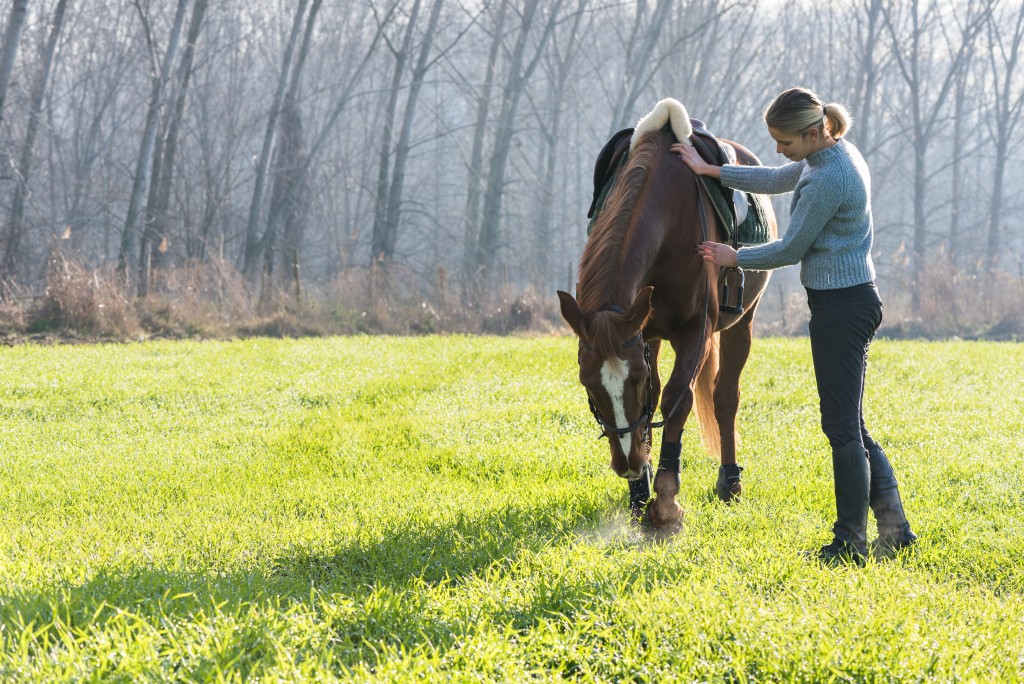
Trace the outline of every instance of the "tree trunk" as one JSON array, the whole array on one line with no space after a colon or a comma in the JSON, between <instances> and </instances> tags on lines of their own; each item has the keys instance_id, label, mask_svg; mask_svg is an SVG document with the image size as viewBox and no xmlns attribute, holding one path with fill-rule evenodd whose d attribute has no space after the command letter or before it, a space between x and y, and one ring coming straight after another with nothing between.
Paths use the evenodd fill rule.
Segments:
<instances>
[{"instance_id":1,"label":"tree trunk","mask_svg":"<svg viewBox=\"0 0 1024 684\"><path fill-rule=\"evenodd\" d=\"M397 7L397 2L392 4L387 14L379 24L374 36L366 53L336 98L335 103L323 127L313 141L294 174L292 181L286 185L279 201L271 204L266 231L256 250L257 254L263 253L264 271L268 269L266 246L274 243L278 226L284 218L288 207L302 188L308 173L319 153L324 150L328 138L349 101L351 94L369 63L383 34L384 28ZM270 283L264 277L261 301L269 296Z\"/></svg>"},{"instance_id":2,"label":"tree trunk","mask_svg":"<svg viewBox=\"0 0 1024 684\"><path fill-rule=\"evenodd\" d=\"M959 259L959 248L961 225L963 160L964 155L959 153L964 147L964 130L967 113L966 107L968 94L966 89L967 69L965 68L957 78L954 101L954 109L952 143L952 149L956 151L952 156L951 179L951 192L950 201L951 205L950 222L948 237L948 258L950 264L955 271ZM957 316L955 298L952 303L954 320Z\"/></svg>"},{"instance_id":3,"label":"tree trunk","mask_svg":"<svg viewBox=\"0 0 1024 684\"><path fill-rule=\"evenodd\" d=\"M395 151L395 165L388 195L385 230L384 256L386 260L391 260L394 256L398 238L402 198L407 161L410 153L412 131L419 96L429 67L428 60L444 0L435 0L420 50L416 66L413 71L400 135Z\"/></svg>"},{"instance_id":4,"label":"tree trunk","mask_svg":"<svg viewBox=\"0 0 1024 684\"><path fill-rule=\"evenodd\" d=\"M256 167L254 187L246 230L243 272L251 277L258 263L260 247L259 227L266 181L280 114L290 76L292 62L308 0L298 0L294 17L274 98L271 104L260 155Z\"/></svg>"},{"instance_id":5,"label":"tree trunk","mask_svg":"<svg viewBox=\"0 0 1024 684\"><path fill-rule=\"evenodd\" d=\"M916 135L913 143L914 159L913 192L913 217L914 215L912 246L913 261L912 266L911 303L912 312L916 315L919 311L921 302L920 290L923 285L923 276L925 268L926 250L926 236L925 225L926 215L925 208L927 185L927 175L926 158L927 142Z\"/></svg>"},{"instance_id":6,"label":"tree trunk","mask_svg":"<svg viewBox=\"0 0 1024 684\"><path fill-rule=\"evenodd\" d=\"M186 45L177 74L178 90L173 111L168 126L160 157L155 159L151 187L155 188L146 211L147 219L140 247L140 266L138 295L144 298L148 294L151 277L150 269L153 265L162 266L169 253L167 239L168 213L179 134L182 122L193 65L196 47L209 0L195 0L187 36Z\"/></svg>"},{"instance_id":7,"label":"tree trunk","mask_svg":"<svg viewBox=\"0 0 1024 684\"><path fill-rule=\"evenodd\" d=\"M371 240L370 264L389 261L393 255L393 245L389 250L388 237L388 213L389 189L392 178L390 165L392 156L393 138L399 95L421 4L420 0L414 0L400 49L393 50L395 63L386 106L384 113L383 130L379 160L377 189L375 203L374 221Z\"/></svg>"},{"instance_id":8,"label":"tree trunk","mask_svg":"<svg viewBox=\"0 0 1024 684\"><path fill-rule=\"evenodd\" d=\"M503 0L498 8L483 86L477 99L477 115L474 130L474 136L468 172L468 188L466 205L463 256L463 271L464 283L468 292L478 266L477 244L480 226L480 203L484 178L483 167L483 153L489 118L491 98L497 63L504 34L504 25L508 1Z\"/></svg>"},{"instance_id":9,"label":"tree trunk","mask_svg":"<svg viewBox=\"0 0 1024 684\"><path fill-rule=\"evenodd\" d=\"M298 255L301 249L305 222L305 183L298 182L296 176L304 161L306 154L304 149L302 121L297 102L286 98L280 121L277 150L275 154L276 166L271 202L273 206L281 206L283 228L280 249L276 249L274 244L268 242L265 261L265 283L272 288L275 256L278 262L283 278L293 278L298 270ZM293 289L298 289L299 283L292 282Z\"/></svg>"},{"instance_id":10,"label":"tree trunk","mask_svg":"<svg viewBox=\"0 0 1024 684\"><path fill-rule=\"evenodd\" d=\"M304 225L304 211L301 205L304 200L305 188L304 176L300 172L306 156L303 147L302 118L298 103L298 94L316 23L322 0L312 0L298 54L292 68L279 119L279 134L274 155L276 161L267 227L258 245L257 252L263 255L263 270L260 300L262 307L270 302L274 286L273 280L274 262L277 255L278 221L269 221L269 216L284 216L283 240L286 246L281 250L282 272L288 277L299 277L299 255ZM298 282L293 284L298 290Z\"/></svg>"},{"instance_id":11,"label":"tree trunk","mask_svg":"<svg viewBox=\"0 0 1024 684\"><path fill-rule=\"evenodd\" d=\"M3 120L7 89L16 59L22 29L26 20L28 0L14 0L11 9L4 37L3 52L0 58L0 123Z\"/></svg>"},{"instance_id":12,"label":"tree trunk","mask_svg":"<svg viewBox=\"0 0 1024 684\"><path fill-rule=\"evenodd\" d=\"M874 102L878 86L879 70L875 55L880 40L881 26L880 16L882 0L866 0L863 4L865 15L865 22L862 27L859 23L858 28L863 33L858 46L861 50L859 70L856 75L853 102L857 116L857 125L854 135L858 146L867 157L872 151L872 134L871 127Z\"/></svg>"},{"instance_id":13,"label":"tree trunk","mask_svg":"<svg viewBox=\"0 0 1024 684\"><path fill-rule=\"evenodd\" d=\"M577 44L577 37L588 0L579 0L565 48L555 60L555 73L551 75L549 98L551 109L551 118L548 126L541 126L544 148L542 152L543 172L539 190L538 214L533 239L533 250L534 280L538 290L544 290L551 275L550 258L554 249L552 242L552 228L556 191L559 144L562 138L563 94L567 88L573 62L580 50Z\"/></svg>"},{"instance_id":14,"label":"tree trunk","mask_svg":"<svg viewBox=\"0 0 1024 684\"><path fill-rule=\"evenodd\" d=\"M188 0L179 0L167 48L158 71L155 50L153 54L153 75L151 93L146 120L134 177L118 260L118 270L123 280L127 281L131 272L139 238L139 223L144 211L143 202L149 187L151 169L161 111L163 107L167 83L178 46ZM142 8L136 5L148 36L150 45L155 49L152 33Z\"/></svg>"},{"instance_id":15,"label":"tree trunk","mask_svg":"<svg viewBox=\"0 0 1024 684\"><path fill-rule=\"evenodd\" d=\"M911 302L912 311L916 312L920 310L922 280L926 265L926 211L927 173L926 162L927 152L934 139L934 132L939 124L948 97L958 76L964 68L975 38L988 19L994 0L969 1L961 29L959 46L949 45L953 52L937 85L927 77L929 72L922 63L928 49L930 22L935 21L940 8L935 2L928 2L922 17L919 0L913 0L909 7L909 40L898 35L898 18L894 17L891 5L882 6L885 23L892 39L894 59L908 88L912 114L910 136L914 156L913 189L914 224L913 228Z\"/></svg>"},{"instance_id":16,"label":"tree trunk","mask_svg":"<svg viewBox=\"0 0 1024 684\"><path fill-rule=\"evenodd\" d=\"M515 133L515 120L521 96L529 79L537 65L553 30L562 0L551 3L548 23L540 40L534 58L524 66L526 45L540 0L528 0L523 10L520 32L510 65L503 95L502 107L497 124L494 149L490 161L483 207L482 223L477 249L477 272L480 285L486 283L487 277L495 262L496 251L499 247L499 232L502 202L508 159Z\"/></svg>"},{"instance_id":17,"label":"tree trunk","mask_svg":"<svg viewBox=\"0 0 1024 684\"><path fill-rule=\"evenodd\" d=\"M42 50L39 70L32 85L29 119L19 161L10 217L7 227L3 262L0 266L0 280L16 278L18 257L24 232L24 211L35 143L39 127L43 104L58 39L61 32L68 0L59 0L54 13L47 41Z\"/></svg>"}]
</instances>

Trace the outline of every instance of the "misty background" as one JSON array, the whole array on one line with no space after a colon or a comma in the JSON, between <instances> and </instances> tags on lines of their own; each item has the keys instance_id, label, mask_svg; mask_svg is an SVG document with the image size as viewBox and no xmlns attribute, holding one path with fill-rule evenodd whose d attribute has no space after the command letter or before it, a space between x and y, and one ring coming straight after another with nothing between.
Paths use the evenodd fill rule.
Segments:
<instances>
[{"instance_id":1,"label":"misty background","mask_svg":"<svg viewBox=\"0 0 1024 684\"><path fill-rule=\"evenodd\" d=\"M586 232L594 159L612 132L632 125L664 96L677 98L716 135L742 143L769 165L781 164L760 115L781 89L800 84L849 107L855 122L849 135L871 166L875 236L873 254L892 335L1024 336L1024 287L1021 119L1024 114L1024 3L1019 0L673 0L333 0L2 0L0 13L0 328L19 330L66 326L118 328L117 319L151 331L170 325L180 331L283 312L334 323L328 329L381 331L488 330L559 326L554 289L573 290ZM757 321L762 333L803 333L806 315L796 267L776 272ZM774 201L784 231L789 195Z\"/></svg>"}]
</instances>

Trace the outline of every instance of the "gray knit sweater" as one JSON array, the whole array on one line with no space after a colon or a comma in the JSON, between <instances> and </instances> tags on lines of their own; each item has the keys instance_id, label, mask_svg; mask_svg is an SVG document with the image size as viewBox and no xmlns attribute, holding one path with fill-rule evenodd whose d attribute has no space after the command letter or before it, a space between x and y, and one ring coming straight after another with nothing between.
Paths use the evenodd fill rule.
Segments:
<instances>
[{"instance_id":1,"label":"gray knit sweater","mask_svg":"<svg viewBox=\"0 0 1024 684\"><path fill-rule=\"evenodd\" d=\"M839 289L874 281L875 272L870 253L873 235L870 201L870 177L868 167L858 150L843 138L836 144L808 155L804 160L776 167L726 165L722 167L721 180L724 185L746 192L776 194L793 191L789 226L783 238L762 245L742 247L738 252L737 264L745 269L766 270L801 263L801 284L810 289Z\"/></svg>"}]
</instances>

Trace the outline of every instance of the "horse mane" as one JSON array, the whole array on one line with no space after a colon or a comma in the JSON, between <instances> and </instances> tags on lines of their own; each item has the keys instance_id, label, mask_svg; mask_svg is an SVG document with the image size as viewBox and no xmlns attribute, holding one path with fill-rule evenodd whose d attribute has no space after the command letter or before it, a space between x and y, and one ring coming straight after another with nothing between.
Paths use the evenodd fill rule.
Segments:
<instances>
[{"instance_id":1,"label":"horse mane","mask_svg":"<svg viewBox=\"0 0 1024 684\"><path fill-rule=\"evenodd\" d=\"M601 309L612 303L611 298L624 255L623 247L631 226L634 211L659 151L659 137L655 131L638 142L617 179L587 243L580 261L577 295L580 309L584 313L589 342L602 359L614 357L622 340L618 339L618 332L626 319L625 314Z\"/></svg>"}]
</instances>

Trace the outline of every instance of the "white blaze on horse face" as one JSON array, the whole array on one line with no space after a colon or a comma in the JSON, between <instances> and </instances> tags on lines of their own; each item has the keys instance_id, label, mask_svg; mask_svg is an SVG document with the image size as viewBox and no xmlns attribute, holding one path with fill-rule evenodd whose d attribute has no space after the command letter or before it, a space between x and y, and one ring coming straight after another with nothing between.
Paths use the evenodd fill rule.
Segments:
<instances>
[{"instance_id":1,"label":"white blaze on horse face","mask_svg":"<svg viewBox=\"0 0 1024 684\"><path fill-rule=\"evenodd\" d=\"M614 415L614 425L617 427L629 425L626 415L624 397L626 380L628 376L628 365L619 358L607 359L602 366L601 371L602 385L610 397ZM632 443L632 436L630 432L619 437L622 450L628 459Z\"/></svg>"}]
</instances>

